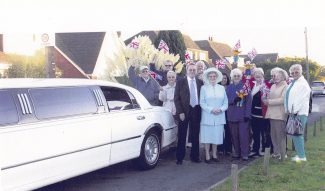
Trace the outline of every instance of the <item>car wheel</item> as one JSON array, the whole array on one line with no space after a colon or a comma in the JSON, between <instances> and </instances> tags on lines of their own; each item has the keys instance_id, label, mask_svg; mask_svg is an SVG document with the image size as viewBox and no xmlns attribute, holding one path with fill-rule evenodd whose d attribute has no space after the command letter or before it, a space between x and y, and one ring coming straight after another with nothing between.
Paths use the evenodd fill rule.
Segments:
<instances>
[{"instance_id":1,"label":"car wheel","mask_svg":"<svg viewBox=\"0 0 325 191\"><path fill-rule=\"evenodd\" d=\"M141 154L140 156L137 160L138 167L143 170L151 169L155 167L158 163L158 160L160 155L160 151L161 147L160 142L158 135L159 134L155 131L149 131L145 136L144 140L141 147Z\"/></svg>"}]
</instances>

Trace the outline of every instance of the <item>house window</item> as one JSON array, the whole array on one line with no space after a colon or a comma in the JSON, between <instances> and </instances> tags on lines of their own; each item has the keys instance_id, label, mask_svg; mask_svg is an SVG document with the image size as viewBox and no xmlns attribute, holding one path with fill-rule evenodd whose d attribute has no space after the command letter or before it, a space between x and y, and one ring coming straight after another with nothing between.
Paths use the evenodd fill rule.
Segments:
<instances>
[{"instance_id":1,"label":"house window","mask_svg":"<svg viewBox=\"0 0 325 191\"><path fill-rule=\"evenodd\" d=\"M0 125L10 124L13 123L17 123L19 118L18 119L18 115L16 107L13 99L9 91L0 91L0 98L1 102L0 107Z\"/></svg>"},{"instance_id":2,"label":"house window","mask_svg":"<svg viewBox=\"0 0 325 191\"><path fill-rule=\"evenodd\" d=\"M47 88L33 89L29 90L33 103L35 110L36 117L40 119L44 119L51 118L67 116L84 114L88 114L97 112L97 104L94 96L92 92L88 88L84 87L65 87L63 88Z\"/></svg>"},{"instance_id":3,"label":"house window","mask_svg":"<svg viewBox=\"0 0 325 191\"><path fill-rule=\"evenodd\" d=\"M200 52L199 55L199 60L202 60L206 61L206 53L202 52Z\"/></svg>"}]
</instances>

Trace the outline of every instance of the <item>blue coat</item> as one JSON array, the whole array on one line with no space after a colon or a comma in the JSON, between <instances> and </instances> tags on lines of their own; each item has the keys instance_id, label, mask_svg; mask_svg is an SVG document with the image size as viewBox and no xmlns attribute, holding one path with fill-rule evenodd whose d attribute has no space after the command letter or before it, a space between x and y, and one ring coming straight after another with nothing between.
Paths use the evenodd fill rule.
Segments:
<instances>
[{"instance_id":1,"label":"blue coat","mask_svg":"<svg viewBox=\"0 0 325 191\"><path fill-rule=\"evenodd\" d=\"M201 124L202 125L219 125L226 124L225 113L228 107L228 101L224 86L217 84L213 86L209 84L206 84L201 87L200 96L200 105L202 109ZM215 115L211 113L212 109L215 109L213 108L218 108L222 110L222 113Z\"/></svg>"},{"instance_id":2,"label":"blue coat","mask_svg":"<svg viewBox=\"0 0 325 191\"><path fill-rule=\"evenodd\" d=\"M236 84L231 84L227 87L226 91L229 102L229 107L227 113L227 117L228 121L233 122L235 122L244 121L244 117L250 118L251 116L251 110L252 100L250 92L247 96L244 97L243 101L243 105L242 107L236 106L236 104L234 102L235 97L237 97L237 96L236 92L242 90L244 85L241 81L239 84L235 85Z\"/></svg>"}]
</instances>

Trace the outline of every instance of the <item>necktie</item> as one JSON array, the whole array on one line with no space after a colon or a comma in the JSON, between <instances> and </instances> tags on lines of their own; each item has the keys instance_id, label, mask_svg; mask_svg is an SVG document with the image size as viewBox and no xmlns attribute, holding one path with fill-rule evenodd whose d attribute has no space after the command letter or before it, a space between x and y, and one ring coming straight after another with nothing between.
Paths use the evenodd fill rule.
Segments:
<instances>
[{"instance_id":1,"label":"necktie","mask_svg":"<svg viewBox=\"0 0 325 191\"><path fill-rule=\"evenodd\" d=\"M193 79L191 80L190 89L190 105L193 107L195 107L197 103L196 93L195 90L195 79Z\"/></svg>"}]
</instances>

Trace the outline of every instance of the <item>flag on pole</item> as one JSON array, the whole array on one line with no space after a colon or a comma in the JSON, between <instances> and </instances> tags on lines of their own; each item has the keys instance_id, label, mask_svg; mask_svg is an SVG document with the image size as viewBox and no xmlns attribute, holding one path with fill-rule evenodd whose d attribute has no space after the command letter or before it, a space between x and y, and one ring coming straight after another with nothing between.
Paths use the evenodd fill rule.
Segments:
<instances>
[{"instance_id":1,"label":"flag on pole","mask_svg":"<svg viewBox=\"0 0 325 191\"><path fill-rule=\"evenodd\" d=\"M216 59L215 67L219 69L225 69L226 63L226 61L222 59L218 59L217 61Z\"/></svg>"},{"instance_id":2,"label":"flag on pole","mask_svg":"<svg viewBox=\"0 0 325 191\"><path fill-rule=\"evenodd\" d=\"M139 41L137 39L133 39L129 45L127 46L131 48L138 49L139 47Z\"/></svg>"},{"instance_id":3,"label":"flag on pole","mask_svg":"<svg viewBox=\"0 0 325 191\"><path fill-rule=\"evenodd\" d=\"M169 48L165 41L161 40L159 44L158 49L160 49L164 51L164 53L169 53Z\"/></svg>"},{"instance_id":4,"label":"flag on pole","mask_svg":"<svg viewBox=\"0 0 325 191\"><path fill-rule=\"evenodd\" d=\"M252 52L248 52L248 57L249 57L251 61L256 57L257 53L256 49L254 48L250 51Z\"/></svg>"},{"instance_id":5,"label":"flag on pole","mask_svg":"<svg viewBox=\"0 0 325 191\"><path fill-rule=\"evenodd\" d=\"M238 40L238 41L233 48L233 50L239 50L241 47L240 40Z\"/></svg>"}]
</instances>

